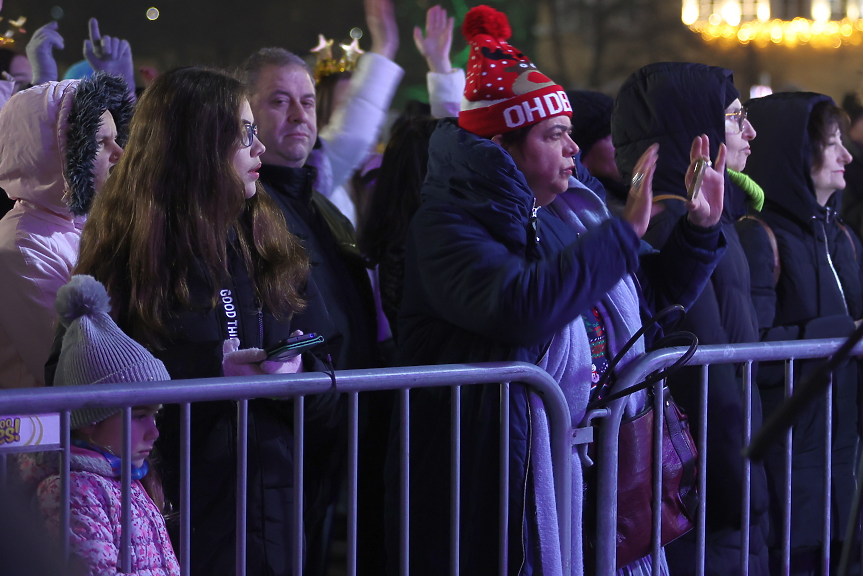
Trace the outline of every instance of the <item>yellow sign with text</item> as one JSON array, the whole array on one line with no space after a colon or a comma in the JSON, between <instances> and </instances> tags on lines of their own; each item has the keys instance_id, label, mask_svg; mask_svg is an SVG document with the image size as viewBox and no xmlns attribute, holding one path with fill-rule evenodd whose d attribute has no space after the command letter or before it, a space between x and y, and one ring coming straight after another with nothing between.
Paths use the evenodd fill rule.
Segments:
<instances>
[{"instance_id":1,"label":"yellow sign with text","mask_svg":"<svg viewBox=\"0 0 863 576\"><path fill-rule=\"evenodd\" d=\"M14 415L0 416L0 453L7 452L24 452L49 450L59 448L60 442L60 414L37 414L35 415Z\"/></svg>"}]
</instances>

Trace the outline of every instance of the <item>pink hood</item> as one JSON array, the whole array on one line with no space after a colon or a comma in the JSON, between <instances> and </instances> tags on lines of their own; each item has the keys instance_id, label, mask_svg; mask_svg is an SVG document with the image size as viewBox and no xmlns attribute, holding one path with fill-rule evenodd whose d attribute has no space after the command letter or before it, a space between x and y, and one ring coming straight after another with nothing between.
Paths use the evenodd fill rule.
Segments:
<instances>
[{"instance_id":1,"label":"pink hood","mask_svg":"<svg viewBox=\"0 0 863 576\"><path fill-rule=\"evenodd\" d=\"M67 80L60 82L49 82L15 94L0 111L0 133L3 137L0 141L0 185L11 199L21 199L60 215L71 218L70 210L63 199L67 186L64 176L64 159L68 127L67 120L80 80Z\"/></svg>"}]
</instances>

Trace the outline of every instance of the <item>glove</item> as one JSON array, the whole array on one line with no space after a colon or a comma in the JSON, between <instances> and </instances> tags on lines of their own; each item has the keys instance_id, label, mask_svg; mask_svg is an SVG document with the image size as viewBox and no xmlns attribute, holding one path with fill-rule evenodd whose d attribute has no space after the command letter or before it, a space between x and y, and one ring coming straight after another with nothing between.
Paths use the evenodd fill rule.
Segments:
<instances>
[{"instance_id":1,"label":"glove","mask_svg":"<svg viewBox=\"0 0 863 576\"><path fill-rule=\"evenodd\" d=\"M121 77L125 80L130 93L134 95L135 87L134 68L131 49L127 40L109 36L100 35L98 21L92 17L89 21L89 28L90 38L84 41L84 57L95 71L101 71Z\"/></svg>"},{"instance_id":2,"label":"glove","mask_svg":"<svg viewBox=\"0 0 863 576\"><path fill-rule=\"evenodd\" d=\"M58 23L53 21L36 30L26 46L26 54L32 68L32 84L36 85L51 81L56 81L58 77L57 65L53 55L53 48L64 49L64 41L58 30Z\"/></svg>"},{"instance_id":3,"label":"glove","mask_svg":"<svg viewBox=\"0 0 863 576\"><path fill-rule=\"evenodd\" d=\"M223 341L223 359L222 364L224 376L247 376L269 374L283 374L298 373L303 371L301 354L285 362L266 361L266 352L259 348L239 349L240 341L236 337ZM292 336L302 335L301 331L295 331Z\"/></svg>"}]
</instances>

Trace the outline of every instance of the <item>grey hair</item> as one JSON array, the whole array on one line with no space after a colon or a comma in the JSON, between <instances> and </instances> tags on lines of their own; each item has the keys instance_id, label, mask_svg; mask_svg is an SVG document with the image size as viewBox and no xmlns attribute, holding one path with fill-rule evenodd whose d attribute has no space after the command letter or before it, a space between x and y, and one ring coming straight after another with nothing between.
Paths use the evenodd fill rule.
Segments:
<instances>
[{"instance_id":1,"label":"grey hair","mask_svg":"<svg viewBox=\"0 0 863 576\"><path fill-rule=\"evenodd\" d=\"M302 58L291 52L282 48L275 47L263 48L248 57L241 66L240 71L243 80L251 96L257 91L257 85L259 76L262 69L268 66L275 66L279 67L296 66L302 68L307 72L314 83L312 70L309 66Z\"/></svg>"}]
</instances>

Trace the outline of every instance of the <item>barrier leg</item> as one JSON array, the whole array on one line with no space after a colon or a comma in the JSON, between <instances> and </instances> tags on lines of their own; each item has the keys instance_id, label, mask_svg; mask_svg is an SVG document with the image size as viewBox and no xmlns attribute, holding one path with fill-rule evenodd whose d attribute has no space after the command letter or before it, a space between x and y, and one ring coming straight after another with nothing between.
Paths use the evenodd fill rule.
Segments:
<instances>
[{"instance_id":1,"label":"barrier leg","mask_svg":"<svg viewBox=\"0 0 863 576\"><path fill-rule=\"evenodd\" d=\"M451 541L450 546L450 575L459 576L460 542L460 490L461 422L461 386L452 386L451 391L451 485L450 520Z\"/></svg>"},{"instance_id":2,"label":"barrier leg","mask_svg":"<svg viewBox=\"0 0 863 576\"><path fill-rule=\"evenodd\" d=\"M743 459L743 475L741 521L741 547L740 570L742 576L748 576L750 540L750 519L751 513L750 509L751 493L751 461L747 458ZM744 446L748 446L751 440L752 426L752 361L745 362L743 384L743 403Z\"/></svg>"}]
</instances>

